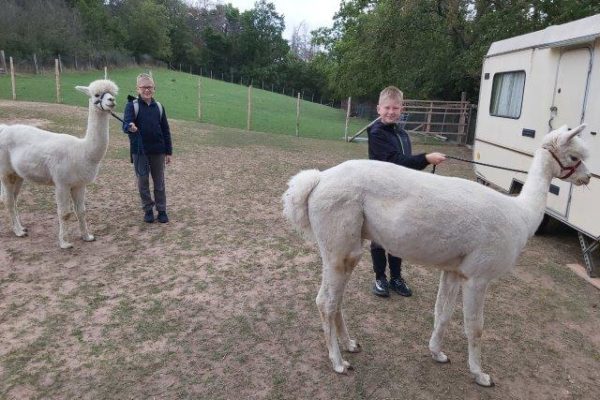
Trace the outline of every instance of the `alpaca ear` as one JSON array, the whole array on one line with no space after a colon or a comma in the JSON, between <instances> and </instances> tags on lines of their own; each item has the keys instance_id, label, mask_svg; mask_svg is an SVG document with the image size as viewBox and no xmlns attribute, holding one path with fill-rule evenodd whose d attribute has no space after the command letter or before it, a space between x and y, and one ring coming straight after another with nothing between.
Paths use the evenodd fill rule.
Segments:
<instances>
[{"instance_id":1,"label":"alpaca ear","mask_svg":"<svg viewBox=\"0 0 600 400\"><path fill-rule=\"evenodd\" d=\"M561 135L562 137L561 143L566 144L582 131L586 126L586 124L582 124L573 129L568 131Z\"/></svg>"},{"instance_id":2,"label":"alpaca ear","mask_svg":"<svg viewBox=\"0 0 600 400\"><path fill-rule=\"evenodd\" d=\"M89 88L85 86L76 86L75 89L89 96L90 96Z\"/></svg>"}]
</instances>

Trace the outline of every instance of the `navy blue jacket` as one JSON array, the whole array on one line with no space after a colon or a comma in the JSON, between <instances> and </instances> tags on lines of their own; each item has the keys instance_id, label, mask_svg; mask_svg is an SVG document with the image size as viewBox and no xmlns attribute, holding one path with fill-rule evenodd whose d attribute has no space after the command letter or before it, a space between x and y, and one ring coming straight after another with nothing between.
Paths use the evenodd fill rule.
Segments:
<instances>
[{"instance_id":1,"label":"navy blue jacket","mask_svg":"<svg viewBox=\"0 0 600 400\"><path fill-rule=\"evenodd\" d=\"M368 145L369 159L390 162L395 164L413 169L422 170L429 164L424 153L412 155L412 148L409 136L398 124L385 124L378 120L368 128Z\"/></svg>"},{"instance_id":2,"label":"navy blue jacket","mask_svg":"<svg viewBox=\"0 0 600 400\"><path fill-rule=\"evenodd\" d=\"M130 142L130 150L131 154L139 154L142 150L144 154L163 154L172 155L172 146L170 130L164 107L161 118L159 107L153 98L150 104L148 104L138 96L139 111L136 119L133 102L128 102L125 107L124 116L123 131L128 134ZM128 128L130 122L134 122L138 129L137 133L129 133Z\"/></svg>"}]
</instances>

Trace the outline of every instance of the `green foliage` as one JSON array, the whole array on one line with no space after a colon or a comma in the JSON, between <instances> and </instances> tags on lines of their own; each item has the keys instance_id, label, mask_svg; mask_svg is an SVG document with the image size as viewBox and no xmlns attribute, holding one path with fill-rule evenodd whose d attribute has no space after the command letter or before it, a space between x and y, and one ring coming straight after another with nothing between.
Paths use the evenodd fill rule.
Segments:
<instances>
[{"instance_id":1,"label":"green foliage","mask_svg":"<svg viewBox=\"0 0 600 400\"><path fill-rule=\"evenodd\" d=\"M211 73L229 81L264 82L280 91L284 88L305 89L318 97L366 99L374 100L382 87L393 84L404 90L407 97L456 100L464 90L473 101L478 95L482 61L492 42L600 13L600 1L589 0L342 0L332 28L321 28L312 32L312 43L308 43L307 34L293 36L291 46L282 36L285 26L284 17L278 13L272 0L257 0L253 8L242 13L230 4L208 1L166 0L4 0L0 17L0 49L25 63L35 57L48 65L59 54L62 59L101 67L107 64L130 65L133 55L138 62L161 61L172 67Z\"/></svg>"},{"instance_id":2,"label":"green foliage","mask_svg":"<svg viewBox=\"0 0 600 400\"><path fill-rule=\"evenodd\" d=\"M334 28L330 30L323 29L313 33L313 41L330 51L318 62L319 71L327 76L330 90L338 97L351 95L361 97L376 98L376 93L384 86L394 84L403 89L408 97L417 98L458 99L463 90L472 99L477 97L483 58L492 42L595 14L600 12L600 2L589 0L536 1L512 0L345 0L342 4L335 21Z\"/></svg>"},{"instance_id":3,"label":"green foliage","mask_svg":"<svg viewBox=\"0 0 600 400\"><path fill-rule=\"evenodd\" d=\"M120 17L127 33L126 45L128 49L138 56L147 55L160 59L169 59L171 55L171 44L169 36L169 21L167 11L165 7L154 0L129 0L124 5Z\"/></svg>"},{"instance_id":4,"label":"green foliage","mask_svg":"<svg viewBox=\"0 0 600 400\"><path fill-rule=\"evenodd\" d=\"M5 0L2 4L2 12L0 12L0 49L5 50L8 54L30 59L34 53L39 57L52 56L71 50L76 53L82 51L88 45L84 40L82 21L78 12L66 4L64 0Z\"/></svg>"}]
</instances>

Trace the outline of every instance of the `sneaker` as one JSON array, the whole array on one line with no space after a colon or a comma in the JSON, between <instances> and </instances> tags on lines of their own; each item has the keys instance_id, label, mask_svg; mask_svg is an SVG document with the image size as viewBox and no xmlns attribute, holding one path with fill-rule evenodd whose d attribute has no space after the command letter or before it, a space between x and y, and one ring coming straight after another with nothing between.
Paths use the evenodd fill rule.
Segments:
<instances>
[{"instance_id":1,"label":"sneaker","mask_svg":"<svg viewBox=\"0 0 600 400\"><path fill-rule=\"evenodd\" d=\"M154 221L154 215L152 210L147 210L149 211L145 211L144 217L144 221L148 223L153 223Z\"/></svg>"},{"instance_id":2,"label":"sneaker","mask_svg":"<svg viewBox=\"0 0 600 400\"><path fill-rule=\"evenodd\" d=\"M385 277L382 279L376 279L372 290L373 294L374 294L381 297L389 297L389 294L388 283Z\"/></svg>"},{"instance_id":3,"label":"sneaker","mask_svg":"<svg viewBox=\"0 0 600 400\"><path fill-rule=\"evenodd\" d=\"M395 292L402 296L407 297L408 297L412 296L412 292L411 290L407 285L403 278L392 278L390 281L390 288Z\"/></svg>"},{"instance_id":4,"label":"sneaker","mask_svg":"<svg viewBox=\"0 0 600 400\"><path fill-rule=\"evenodd\" d=\"M169 221L169 219L167 215L166 211L159 211L158 214L157 218L158 222L163 223L168 223Z\"/></svg>"}]
</instances>

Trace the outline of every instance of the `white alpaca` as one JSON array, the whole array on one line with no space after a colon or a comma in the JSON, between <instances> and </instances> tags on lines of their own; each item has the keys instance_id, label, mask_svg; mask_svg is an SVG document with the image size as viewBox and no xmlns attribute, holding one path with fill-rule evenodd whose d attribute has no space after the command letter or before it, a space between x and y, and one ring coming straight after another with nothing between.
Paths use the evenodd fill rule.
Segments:
<instances>
[{"instance_id":1,"label":"white alpaca","mask_svg":"<svg viewBox=\"0 0 600 400\"><path fill-rule=\"evenodd\" d=\"M55 186L55 192L59 222L59 244L62 249L73 247L65 238L65 224L71 213L71 199L78 219L83 241L94 241L94 236L89 233L85 217L85 186L94 181L99 169L99 165L106 153L109 140L109 121L110 113L115 106L115 97L119 88L110 80L96 80L87 87L77 85L76 89L90 96L87 132L84 138L78 138L70 135L50 132L26 125L0 125L0 180L2 188L2 199L6 206L12 225L12 229L17 236L22 237L27 235L27 230L21 224L17 209L17 199L23 180Z\"/></svg>"},{"instance_id":2,"label":"white alpaca","mask_svg":"<svg viewBox=\"0 0 600 400\"><path fill-rule=\"evenodd\" d=\"M348 161L325 171L312 170L302 171L290 180L288 189L283 196L284 214L294 226L315 239L319 247L323 263L322 284L316 300L321 317L330 359L336 372L344 374L351 365L341 357L338 339L349 352L360 351L360 346L348 334L341 307L346 284L363 251L362 238L380 243L389 253L415 263L437 267L442 270L435 309L435 323L429 346L433 359L444 364L449 359L442 351L442 339L454 308L458 292L462 286L465 333L468 339L469 367L477 383L483 386L493 386L492 378L481 370L481 338L483 330L484 297L489 282L511 269L526 243L541 222L551 179L555 176L578 185L587 184L591 176L582 160L587 157L587 150L576 134L583 129L583 125L569 131L565 126L550 133L544 138L542 147L536 151L527 179L518 197L510 197L471 181L425 173L378 161L360 160Z\"/></svg>"}]
</instances>

